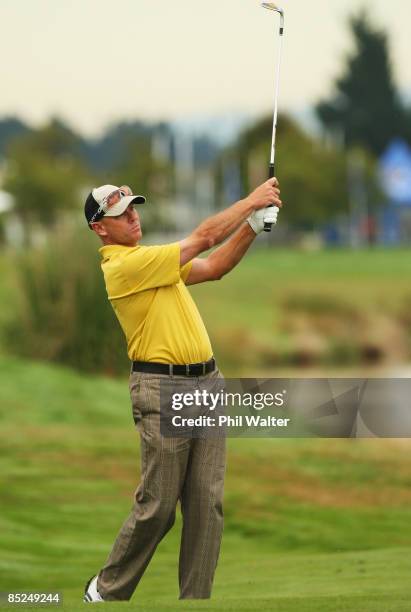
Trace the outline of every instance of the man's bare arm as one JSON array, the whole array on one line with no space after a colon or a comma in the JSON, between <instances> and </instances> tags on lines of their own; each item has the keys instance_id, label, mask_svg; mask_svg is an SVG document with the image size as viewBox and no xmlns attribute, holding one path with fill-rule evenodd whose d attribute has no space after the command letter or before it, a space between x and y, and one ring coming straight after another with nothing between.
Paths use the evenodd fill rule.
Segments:
<instances>
[{"instance_id":1,"label":"man's bare arm","mask_svg":"<svg viewBox=\"0 0 411 612\"><path fill-rule=\"evenodd\" d=\"M203 221L194 231L190 236L180 242L180 264L183 265L197 256L197 255L222 242L238 228L252 212L266 207L271 204L281 207L280 192L278 188L278 181L274 178L267 181L261 185L246 198L238 202L221 212Z\"/></svg>"},{"instance_id":2,"label":"man's bare arm","mask_svg":"<svg viewBox=\"0 0 411 612\"><path fill-rule=\"evenodd\" d=\"M221 246L211 253L208 257L203 259L197 258L193 260L190 272L186 281L186 285L192 285L208 281L218 280L233 269L241 260L256 237L256 235L248 223L243 223L241 227Z\"/></svg>"}]
</instances>

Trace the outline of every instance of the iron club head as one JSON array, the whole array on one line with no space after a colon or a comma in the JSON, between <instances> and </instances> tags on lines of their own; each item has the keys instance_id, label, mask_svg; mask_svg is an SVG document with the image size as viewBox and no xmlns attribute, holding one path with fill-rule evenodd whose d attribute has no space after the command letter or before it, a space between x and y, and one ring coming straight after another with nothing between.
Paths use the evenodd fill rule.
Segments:
<instances>
[{"instance_id":1,"label":"iron club head","mask_svg":"<svg viewBox=\"0 0 411 612\"><path fill-rule=\"evenodd\" d=\"M277 6L273 3L269 2L262 2L262 7L267 9L270 10L277 12L282 16L284 15L284 13L283 9Z\"/></svg>"}]
</instances>

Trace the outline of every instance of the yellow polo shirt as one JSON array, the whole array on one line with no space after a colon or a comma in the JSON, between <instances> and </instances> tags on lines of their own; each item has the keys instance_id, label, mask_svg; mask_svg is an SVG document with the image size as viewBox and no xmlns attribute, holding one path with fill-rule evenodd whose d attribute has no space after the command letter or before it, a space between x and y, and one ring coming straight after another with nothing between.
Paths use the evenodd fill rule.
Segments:
<instances>
[{"instance_id":1,"label":"yellow polo shirt","mask_svg":"<svg viewBox=\"0 0 411 612\"><path fill-rule=\"evenodd\" d=\"M180 268L180 243L173 243L162 246L143 246L129 247L118 245L108 245L101 248L102 266L108 297L125 334L128 348L128 356L132 360L179 364L195 363L209 360L212 356L212 350L209 338L201 317L185 283L191 269L192 261Z\"/></svg>"}]
</instances>

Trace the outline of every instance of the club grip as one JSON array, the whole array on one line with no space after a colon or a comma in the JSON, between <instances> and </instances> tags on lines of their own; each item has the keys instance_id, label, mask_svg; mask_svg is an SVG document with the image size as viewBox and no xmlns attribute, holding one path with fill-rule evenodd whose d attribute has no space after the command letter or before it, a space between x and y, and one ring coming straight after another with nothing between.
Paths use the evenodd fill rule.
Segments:
<instances>
[{"instance_id":1,"label":"club grip","mask_svg":"<svg viewBox=\"0 0 411 612\"><path fill-rule=\"evenodd\" d=\"M270 164L269 169L269 178L274 178L275 175L274 164ZM268 232L267 233L271 232L272 228L272 224L266 222L264 225L264 232ZM271 205L268 207L272 206L274 205Z\"/></svg>"}]
</instances>

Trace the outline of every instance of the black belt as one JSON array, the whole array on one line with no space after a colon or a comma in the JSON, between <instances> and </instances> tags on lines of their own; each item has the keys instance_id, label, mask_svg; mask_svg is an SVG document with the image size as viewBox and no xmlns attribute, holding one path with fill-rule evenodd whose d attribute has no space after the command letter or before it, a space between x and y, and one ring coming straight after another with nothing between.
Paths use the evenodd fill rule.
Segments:
<instances>
[{"instance_id":1,"label":"black belt","mask_svg":"<svg viewBox=\"0 0 411 612\"><path fill-rule=\"evenodd\" d=\"M216 364L213 357L209 361L205 362L182 365L167 364L150 362L134 361L132 363L132 372L140 372L156 374L178 375L187 376L199 376L207 374L214 371L216 368Z\"/></svg>"}]
</instances>

